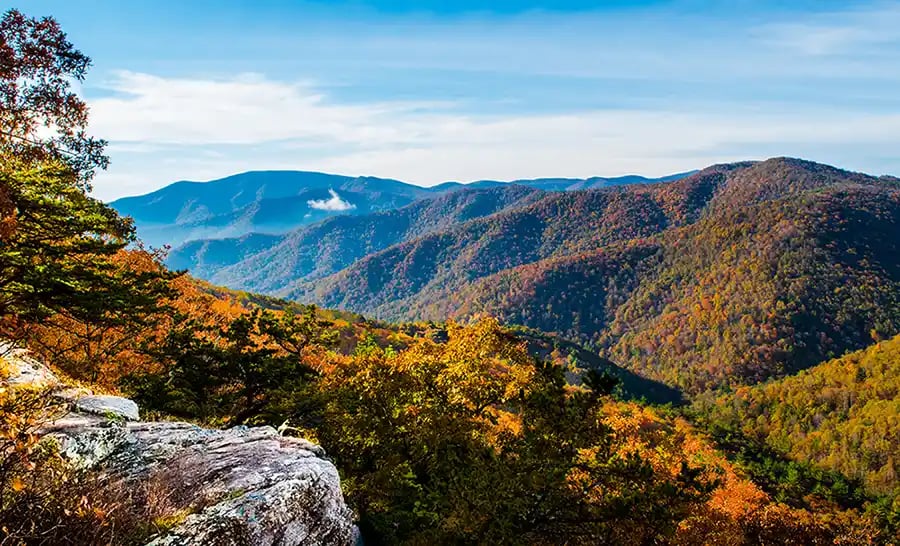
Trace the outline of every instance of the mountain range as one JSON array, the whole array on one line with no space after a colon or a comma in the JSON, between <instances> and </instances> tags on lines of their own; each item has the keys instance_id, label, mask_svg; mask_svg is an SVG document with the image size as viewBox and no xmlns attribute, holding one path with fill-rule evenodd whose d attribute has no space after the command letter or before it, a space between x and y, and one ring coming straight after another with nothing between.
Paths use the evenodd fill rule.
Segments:
<instances>
[{"instance_id":1,"label":"mountain range","mask_svg":"<svg viewBox=\"0 0 900 546\"><path fill-rule=\"evenodd\" d=\"M690 394L783 376L900 332L900 227L900 181L890 177L875 177L797 159L777 158L766 161L717 165L673 180L613 185L583 190L549 191L534 187L542 184L482 184L433 190L438 194L425 198L408 193L409 205L379 212L338 216L279 235L251 233L235 238L191 241L171 251L168 265L232 288L274 295L396 321L461 319L484 314L579 341L620 366Z\"/></svg>"},{"instance_id":2,"label":"mountain range","mask_svg":"<svg viewBox=\"0 0 900 546\"><path fill-rule=\"evenodd\" d=\"M650 405L665 404L697 425L774 501L807 514L845 514L863 510L887 536L896 534L900 496L896 476L900 330L900 179L853 172L800 159L775 158L718 165L668 179L621 179L451 183L424 190L391 180L327 178L316 189L264 181L265 173L242 174L258 183L214 182L229 191L176 185L130 202L140 230L150 217L158 236L190 238L205 229L234 231L238 236L187 240L169 252L168 265L235 290L235 299L266 299L255 292L319 306L340 319L346 340L356 344L368 339L401 351L411 339L446 340L449 321L478 324L477 317L496 316L531 354L561 367L569 383L617 380L616 397L637 401L628 412L647 412ZM304 200L314 204L346 202L356 207L323 211L320 221L272 212ZM287 226L301 223L286 231L256 229L261 224ZM367 338L350 325L384 334ZM732 491L729 503L742 496Z\"/></svg>"},{"instance_id":3,"label":"mountain range","mask_svg":"<svg viewBox=\"0 0 900 546\"><path fill-rule=\"evenodd\" d=\"M144 243L156 247L165 246L176 247L191 240L241 237L252 234L283 234L334 216L362 215L399 208L419 200L466 189L482 189L518 185L551 191L560 191L672 180L690 174L684 173L653 179L633 175L613 178L596 177L584 179L550 178L504 182L485 180L466 184L450 182L427 188L395 180L371 177L353 177L301 171L253 171L207 182L180 181L145 195L123 198L110 203L119 213L134 219ZM260 242L255 237L251 244Z\"/></svg>"}]
</instances>

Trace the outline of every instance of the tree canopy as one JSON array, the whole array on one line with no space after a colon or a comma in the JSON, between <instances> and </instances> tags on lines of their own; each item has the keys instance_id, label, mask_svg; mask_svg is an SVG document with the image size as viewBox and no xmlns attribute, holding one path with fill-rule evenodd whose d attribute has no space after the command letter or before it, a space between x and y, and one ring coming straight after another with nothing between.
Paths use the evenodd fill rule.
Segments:
<instances>
[{"instance_id":1,"label":"tree canopy","mask_svg":"<svg viewBox=\"0 0 900 546\"><path fill-rule=\"evenodd\" d=\"M0 20L0 151L23 159L42 160L59 160L69 165L85 189L89 189L89 182L96 169L105 169L109 161L103 152L106 142L87 135L88 107L72 88L72 83L83 81L91 63L91 59L76 49L53 18L29 18L17 10L8 10Z\"/></svg>"}]
</instances>

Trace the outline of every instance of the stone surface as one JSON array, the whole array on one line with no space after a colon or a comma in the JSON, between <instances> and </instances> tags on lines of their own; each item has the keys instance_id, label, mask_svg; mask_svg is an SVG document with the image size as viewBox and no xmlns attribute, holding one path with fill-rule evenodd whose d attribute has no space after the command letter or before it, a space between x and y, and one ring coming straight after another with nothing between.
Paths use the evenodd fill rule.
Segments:
<instances>
[{"instance_id":1,"label":"stone surface","mask_svg":"<svg viewBox=\"0 0 900 546\"><path fill-rule=\"evenodd\" d=\"M338 472L321 447L302 439L283 437L272 427L240 427L224 430L212 430L181 422L139 422L138 404L123 397L95 395L84 389L65 386L46 366L28 356L27 352L0 346L0 353L12 374L3 382L9 385L47 388L72 411L38 431L45 442L55 443L61 455L77 468L100 470L108 479L139 491L158 486L172 505L172 509L186 516L176 527L149 543L155 546L195 545L252 546L351 545L360 538L341 492Z\"/></svg>"},{"instance_id":2,"label":"stone surface","mask_svg":"<svg viewBox=\"0 0 900 546\"><path fill-rule=\"evenodd\" d=\"M40 388L51 388L59 386L60 382L56 375L44 364L31 357L26 350L17 348L5 342L0 341L0 357L9 369L10 375L4 381L12 385L29 385Z\"/></svg>"},{"instance_id":3,"label":"stone surface","mask_svg":"<svg viewBox=\"0 0 900 546\"><path fill-rule=\"evenodd\" d=\"M129 399L117 396L99 395L80 396L74 401L76 411L97 415L123 418L132 421L139 421L139 410L137 404Z\"/></svg>"},{"instance_id":4,"label":"stone surface","mask_svg":"<svg viewBox=\"0 0 900 546\"><path fill-rule=\"evenodd\" d=\"M104 469L110 476L135 483L153 481L166 485L169 494L192 513L178 526L150 543L156 546L216 544L220 545L351 545L356 537L351 513L344 503L337 471L319 446L304 440L279 436L271 427L238 427L226 430L208 430L183 422L122 422L91 415L71 414L47 429L44 434L59 443L62 454L81 467L93 466Z\"/></svg>"},{"instance_id":5,"label":"stone surface","mask_svg":"<svg viewBox=\"0 0 900 546\"><path fill-rule=\"evenodd\" d=\"M126 429L122 423L109 420L100 416L71 413L40 430L45 442L56 442L60 454L74 466L82 469L93 468L103 463L124 446L133 440L129 437Z\"/></svg>"}]
</instances>

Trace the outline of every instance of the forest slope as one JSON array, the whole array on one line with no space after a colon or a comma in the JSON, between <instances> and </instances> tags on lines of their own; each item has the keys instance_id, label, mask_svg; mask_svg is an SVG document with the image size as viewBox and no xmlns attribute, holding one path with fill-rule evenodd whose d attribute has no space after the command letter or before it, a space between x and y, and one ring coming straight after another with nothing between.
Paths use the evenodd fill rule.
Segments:
<instances>
[{"instance_id":1,"label":"forest slope","mask_svg":"<svg viewBox=\"0 0 900 546\"><path fill-rule=\"evenodd\" d=\"M694 220L729 167L721 167L669 184L643 185L549 194L538 201L399 244L363 258L344 270L315 282L300 281L277 293L302 301L315 301L326 306L360 310L387 319L444 318L443 309L428 312L428 307L471 282L506 269L546 259L596 250L612 243L650 236Z\"/></svg>"},{"instance_id":2,"label":"forest slope","mask_svg":"<svg viewBox=\"0 0 900 546\"><path fill-rule=\"evenodd\" d=\"M900 498L897 476L900 450L900 335L867 348L821 364L794 376L752 387L741 388L714 401L707 400L697 404L710 421L726 428L739 430L749 438L762 443L794 460L807 461L862 481L873 493Z\"/></svg>"},{"instance_id":3,"label":"forest slope","mask_svg":"<svg viewBox=\"0 0 900 546\"><path fill-rule=\"evenodd\" d=\"M301 282L285 293L295 299L372 314L387 319L416 320L491 314L508 321L594 343L608 358L646 376L694 393L728 384L747 384L797 371L844 352L865 347L876 337L900 333L900 264L897 231L900 224L900 188L895 180L868 176L800 160L775 159L764 162L716 166L674 183L549 195L538 202L397 245L365 258L337 274L312 282Z\"/></svg>"}]
</instances>

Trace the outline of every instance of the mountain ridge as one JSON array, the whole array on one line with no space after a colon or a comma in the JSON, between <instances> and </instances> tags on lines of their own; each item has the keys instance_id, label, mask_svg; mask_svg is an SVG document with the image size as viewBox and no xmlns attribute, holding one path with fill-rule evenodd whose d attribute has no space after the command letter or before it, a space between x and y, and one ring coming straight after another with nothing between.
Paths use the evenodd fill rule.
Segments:
<instances>
[{"instance_id":1,"label":"mountain ridge","mask_svg":"<svg viewBox=\"0 0 900 546\"><path fill-rule=\"evenodd\" d=\"M796 158L714 165L670 182L633 184L559 192L508 184L446 192L390 211L334 217L283 235L250 234L237 239L196 241L172 251L168 263L223 285L361 313L391 321L439 321L485 315L591 344L601 356L642 376L693 394L734 384L751 384L789 374L866 343L869 330L888 336L900 330L900 264L894 258L900 202L900 182L891 177L875 177Z\"/></svg>"},{"instance_id":2,"label":"mountain ridge","mask_svg":"<svg viewBox=\"0 0 900 546\"><path fill-rule=\"evenodd\" d=\"M617 185L636 182L653 183L683 176L676 174L654 179L633 175L615 178L513 180L509 182L477 181L470 184L448 183L424 187L388 178L336 175L311 171L249 171L206 182L179 181L144 195L126 197L112 201L111 206L123 215L134 218L141 238L149 245L176 247L193 240L241 237L250 233L281 234L338 215L361 215L400 208L415 201L459 190L520 185L541 189L564 190L563 186L584 185Z\"/></svg>"},{"instance_id":3,"label":"mountain ridge","mask_svg":"<svg viewBox=\"0 0 900 546\"><path fill-rule=\"evenodd\" d=\"M299 278L316 278L335 272L370 253L404 240L478 217L489 215L506 207L538 198L543 191L517 186L508 186L448 193L432 199L417 201L402 208L365 215L337 216L281 236L252 234L240 239L189 242L169 253L168 264L176 269L189 269L195 274L215 282L242 288L273 290L275 286ZM223 246L211 268L202 261L202 250L214 246ZM251 241L269 242L268 246L255 253ZM229 257L250 253L240 261L222 259L223 254ZM263 278L263 284L249 282L255 278Z\"/></svg>"},{"instance_id":4,"label":"mountain ridge","mask_svg":"<svg viewBox=\"0 0 900 546\"><path fill-rule=\"evenodd\" d=\"M871 329L887 336L900 332L900 270L896 234L900 218L900 186L894 181L789 158L778 158L764 162L712 166L688 178L666 184L551 195L527 207L509 210L381 250L328 277L300 282L279 293L290 298L372 314L387 320L431 320L489 314L510 322L593 343L603 356L642 375L694 393L731 384L754 383L800 370L841 352L864 347ZM532 213L543 208L551 213L543 221Z\"/></svg>"}]
</instances>

